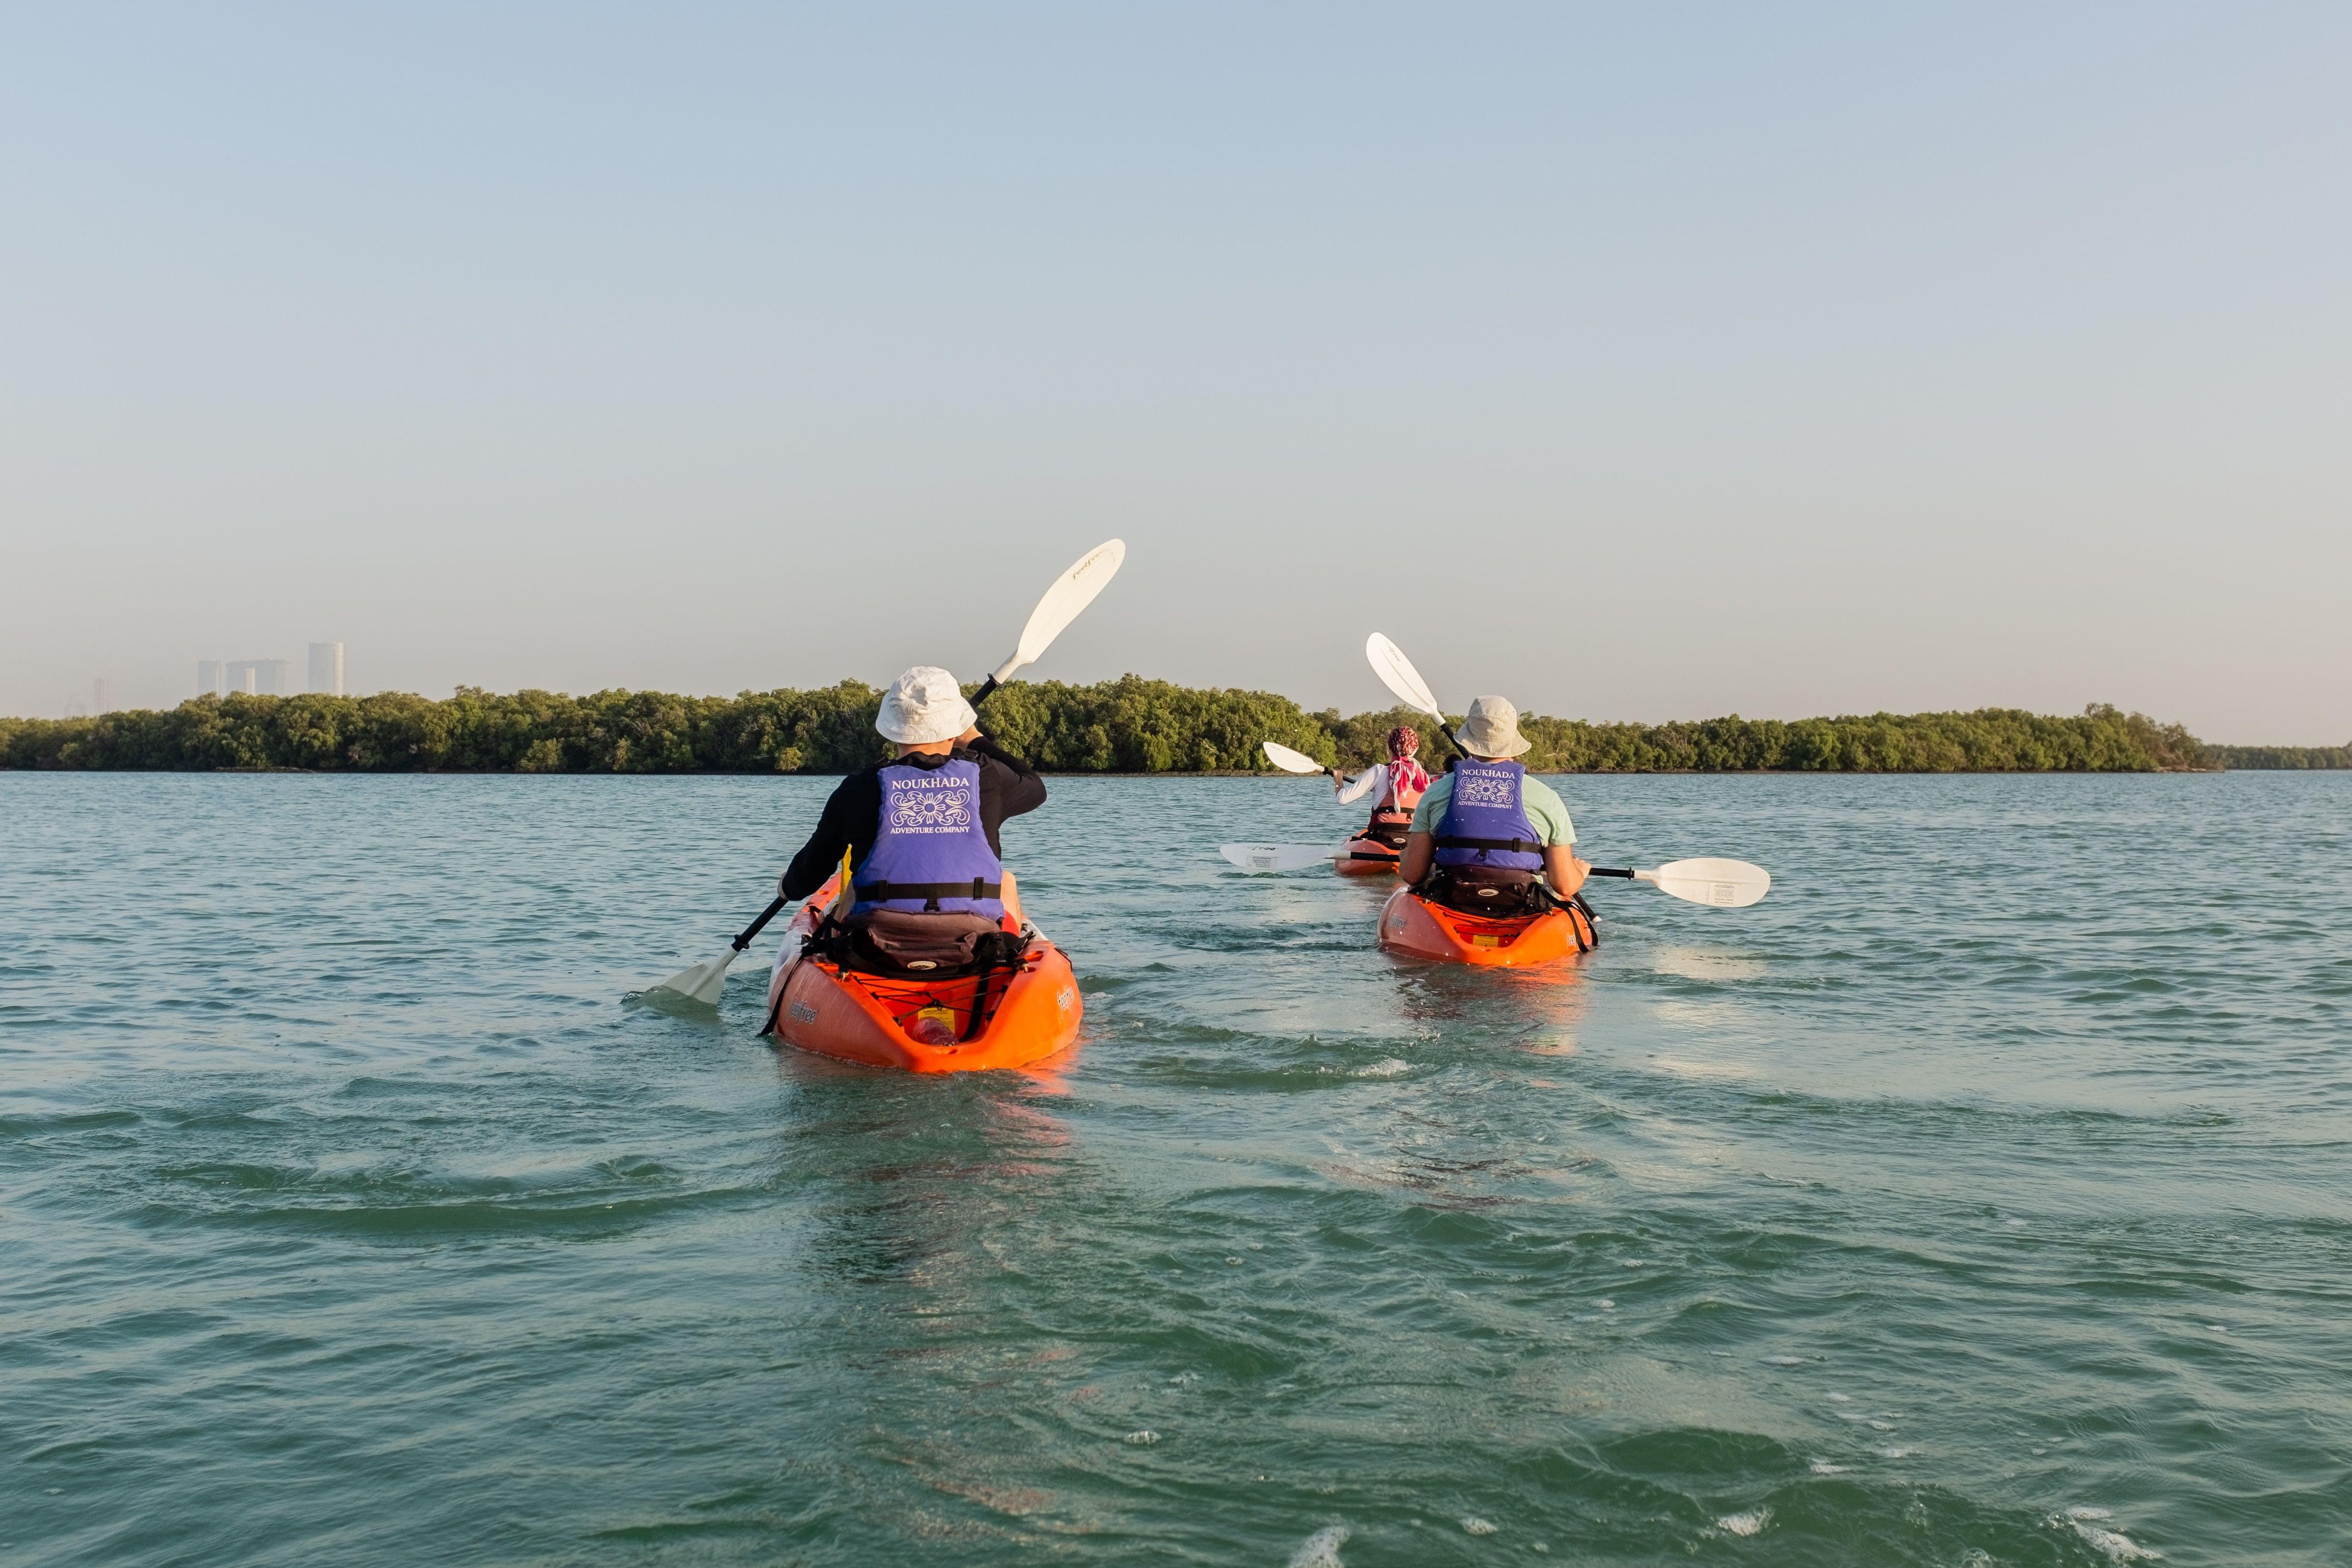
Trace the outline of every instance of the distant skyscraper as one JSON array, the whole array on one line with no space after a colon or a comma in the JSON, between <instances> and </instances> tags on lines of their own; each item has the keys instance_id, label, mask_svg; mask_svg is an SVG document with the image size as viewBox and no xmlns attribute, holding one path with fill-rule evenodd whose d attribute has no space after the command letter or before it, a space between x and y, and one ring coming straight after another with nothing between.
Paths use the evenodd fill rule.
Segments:
<instances>
[{"instance_id":1,"label":"distant skyscraper","mask_svg":"<svg viewBox=\"0 0 2352 1568\"><path fill-rule=\"evenodd\" d=\"M308 689L313 694L344 695L344 645L341 642L315 643L309 644L309 668Z\"/></svg>"},{"instance_id":2,"label":"distant skyscraper","mask_svg":"<svg viewBox=\"0 0 2352 1568\"><path fill-rule=\"evenodd\" d=\"M253 694L289 694L291 686L291 663L287 658L227 661L226 667L226 684L231 690Z\"/></svg>"},{"instance_id":3,"label":"distant skyscraper","mask_svg":"<svg viewBox=\"0 0 2352 1568\"><path fill-rule=\"evenodd\" d=\"M102 677L93 679L93 691L92 712L97 715L114 711L115 706L110 681Z\"/></svg>"},{"instance_id":4,"label":"distant skyscraper","mask_svg":"<svg viewBox=\"0 0 2352 1568\"><path fill-rule=\"evenodd\" d=\"M206 659L197 661L197 677L196 696L207 695L220 696L225 692L223 666L220 661Z\"/></svg>"}]
</instances>

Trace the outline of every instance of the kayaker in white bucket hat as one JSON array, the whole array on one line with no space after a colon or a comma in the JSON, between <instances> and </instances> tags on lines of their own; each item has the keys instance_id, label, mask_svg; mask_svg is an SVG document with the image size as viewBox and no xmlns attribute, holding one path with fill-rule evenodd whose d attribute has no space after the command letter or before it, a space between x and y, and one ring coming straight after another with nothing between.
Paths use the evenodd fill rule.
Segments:
<instances>
[{"instance_id":1,"label":"kayaker in white bucket hat","mask_svg":"<svg viewBox=\"0 0 2352 1568\"><path fill-rule=\"evenodd\" d=\"M1020 915L1013 878L1003 867L999 830L1003 820L1037 809L1046 800L1046 786L1028 763L1002 749L978 729L975 711L949 670L922 665L908 669L884 692L875 721L877 731L896 744L897 758L847 775L828 799L815 830L779 882L781 896L796 901L816 892L849 853L853 899L841 926L860 939L856 954L879 968L898 960L925 973L950 966L974 936L998 930L1009 914L1017 925Z\"/></svg>"},{"instance_id":2,"label":"kayaker in white bucket hat","mask_svg":"<svg viewBox=\"0 0 2352 1568\"><path fill-rule=\"evenodd\" d=\"M875 727L885 738L904 746L926 746L979 739L975 710L964 698L955 679L948 670L936 667L913 667L901 675L883 695Z\"/></svg>"},{"instance_id":3,"label":"kayaker in white bucket hat","mask_svg":"<svg viewBox=\"0 0 2352 1568\"><path fill-rule=\"evenodd\" d=\"M1565 901L1580 890L1590 867L1573 854L1574 827L1561 797L1513 760L1533 745L1519 731L1517 707L1501 696L1475 697L1454 739L1465 754L1428 787L1416 806L1399 870L1404 880L1435 901L1475 912L1494 912L1541 903L1540 883L1549 881L1551 898Z\"/></svg>"}]
</instances>

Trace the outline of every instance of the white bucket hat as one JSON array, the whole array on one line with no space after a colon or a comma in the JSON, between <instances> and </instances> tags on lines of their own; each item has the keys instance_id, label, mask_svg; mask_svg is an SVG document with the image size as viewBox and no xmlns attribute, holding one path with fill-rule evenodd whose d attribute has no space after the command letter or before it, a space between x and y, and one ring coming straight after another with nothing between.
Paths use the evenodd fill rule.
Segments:
<instances>
[{"instance_id":1,"label":"white bucket hat","mask_svg":"<svg viewBox=\"0 0 2352 1568\"><path fill-rule=\"evenodd\" d=\"M1518 711L1505 697L1479 696L1471 702L1465 721L1454 738L1464 750L1478 757L1505 758L1519 755L1531 748L1532 743L1521 735L1517 728Z\"/></svg>"},{"instance_id":2,"label":"white bucket hat","mask_svg":"<svg viewBox=\"0 0 2352 1568\"><path fill-rule=\"evenodd\" d=\"M902 674L883 695L875 727L887 739L901 744L923 744L955 739L976 722L976 712L963 697L953 675L937 667L913 667Z\"/></svg>"}]
</instances>

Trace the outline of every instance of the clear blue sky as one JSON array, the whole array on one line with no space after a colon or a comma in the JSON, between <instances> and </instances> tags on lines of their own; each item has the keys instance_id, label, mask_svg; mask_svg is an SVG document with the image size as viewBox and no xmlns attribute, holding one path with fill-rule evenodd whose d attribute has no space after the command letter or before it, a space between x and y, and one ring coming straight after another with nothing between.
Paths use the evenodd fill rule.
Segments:
<instances>
[{"instance_id":1,"label":"clear blue sky","mask_svg":"<svg viewBox=\"0 0 2352 1568\"><path fill-rule=\"evenodd\" d=\"M200 658L289 657L340 637L359 689L614 685L709 691L887 676L919 659L974 674L1003 654L1042 582L1101 537L1129 541L1127 572L1037 673L1262 686L1354 710L1384 701L1358 652L1369 628L1396 635L1451 703L1491 689L1540 710L1606 719L2122 702L2231 741L2352 739L2352 17L2344 5L1990 6L874 5L113 5L10 6L0 37L0 711L59 713L105 673L126 701L176 701Z\"/></svg>"}]
</instances>

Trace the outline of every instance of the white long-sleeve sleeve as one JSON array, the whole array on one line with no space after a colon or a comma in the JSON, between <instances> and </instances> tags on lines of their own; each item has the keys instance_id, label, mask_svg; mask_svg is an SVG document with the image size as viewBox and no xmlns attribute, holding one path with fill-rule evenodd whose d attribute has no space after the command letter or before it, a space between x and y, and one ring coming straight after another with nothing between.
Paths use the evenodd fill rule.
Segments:
<instances>
[{"instance_id":1,"label":"white long-sleeve sleeve","mask_svg":"<svg viewBox=\"0 0 2352 1568\"><path fill-rule=\"evenodd\" d=\"M1385 763L1374 766L1351 783L1338 786L1337 800L1339 804L1347 805L1360 800L1369 794L1384 799L1389 779L1389 767Z\"/></svg>"}]
</instances>

